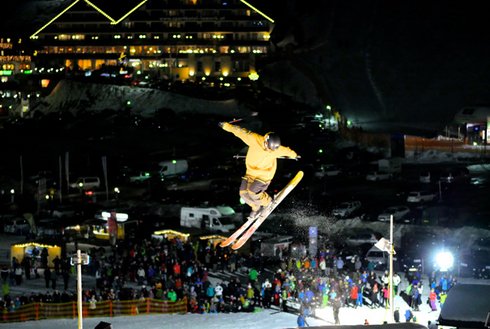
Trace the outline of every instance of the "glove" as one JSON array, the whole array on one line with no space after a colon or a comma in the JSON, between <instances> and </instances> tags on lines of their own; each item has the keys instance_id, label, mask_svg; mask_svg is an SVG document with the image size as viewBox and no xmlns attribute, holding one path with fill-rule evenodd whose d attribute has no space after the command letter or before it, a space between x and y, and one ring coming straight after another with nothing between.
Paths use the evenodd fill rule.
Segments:
<instances>
[{"instance_id":1,"label":"glove","mask_svg":"<svg viewBox=\"0 0 490 329\"><path fill-rule=\"evenodd\" d=\"M219 122L218 125L220 128L224 128L223 127L225 123L226 122Z\"/></svg>"}]
</instances>

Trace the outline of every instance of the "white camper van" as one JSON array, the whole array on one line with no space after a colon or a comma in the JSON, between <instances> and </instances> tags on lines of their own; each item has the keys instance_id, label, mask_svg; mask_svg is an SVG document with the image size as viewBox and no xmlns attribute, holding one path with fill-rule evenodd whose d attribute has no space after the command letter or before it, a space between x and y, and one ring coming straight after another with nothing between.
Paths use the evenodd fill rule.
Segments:
<instances>
[{"instance_id":1,"label":"white camper van","mask_svg":"<svg viewBox=\"0 0 490 329\"><path fill-rule=\"evenodd\" d=\"M160 166L159 173L161 178L164 179L163 178L175 176L187 172L188 168L188 161L184 159L179 159L181 160L173 160L163 161L159 162L159 168Z\"/></svg>"},{"instance_id":2,"label":"white camper van","mask_svg":"<svg viewBox=\"0 0 490 329\"><path fill-rule=\"evenodd\" d=\"M231 207L225 206L219 206L215 207L204 208L194 207L182 207L181 210L180 223L181 227L190 227L199 228L206 230L220 232L229 232L235 229L236 225L233 223L233 219L236 215L235 211Z\"/></svg>"}]
</instances>

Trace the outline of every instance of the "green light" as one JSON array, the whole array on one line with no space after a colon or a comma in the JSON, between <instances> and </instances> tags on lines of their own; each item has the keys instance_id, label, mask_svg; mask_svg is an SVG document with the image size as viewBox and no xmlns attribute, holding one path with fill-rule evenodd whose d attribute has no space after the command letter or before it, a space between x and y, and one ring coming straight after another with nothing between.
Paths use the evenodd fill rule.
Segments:
<instances>
[{"instance_id":1,"label":"green light","mask_svg":"<svg viewBox=\"0 0 490 329\"><path fill-rule=\"evenodd\" d=\"M176 164L178 162L176 160L172 160L172 164Z\"/></svg>"},{"instance_id":2,"label":"green light","mask_svg":"<svg viewBox=\"0 0 490 329\"><path fill-rule=\"evenodd\" d=\"M127 102L126 100L126 105L130 106L131 105L131 101L129 99Z\"/></svg>"},{"instance_id":3,"label":"green light","mask_svg":"<svg viewBox=\"0 0 490 329\"><path fill-rule=\"evenodd\" d=\"M323 153L323 149L319 149L318 152L318 153L322 154Z\"/></svg>"},{"instance_id":4,"label":"green light","mask_svg":"<svg viewBox=\"0 0 490 329\"><path fill-rule=\"evenodd\" d=\"M22 72L24 73L22 74L32 74L32 70L26 70Z\"/></svg>"},{"instance_id":5,"label":"green light","mask_svg":"<svg viewBox=\"0 0 490 329\"><path fill-rule=\"evenodd\" d=\"M351 126L352 124L353 123L349 120L347 120L347 126Z\"/></svg>"},{"instance_id":6,"label":"green light","mask_svg":"<svg viewBox=\"0 0 490 329\"><path fill-rule=\"evenodd\" d=\"M243 205L245 204L245 202L241 197L240 199L240 204Z\"/></svg>"},{"instance_id":7,"label":"green light","mask_svg":"<svg viewBox=\"0 0 490 329\"><path fill-rule=\"evenodd\" d=\"M7 76L13 75L12 74L12 70L0 70L0 75Z\"/></svg>"}]
</instances>

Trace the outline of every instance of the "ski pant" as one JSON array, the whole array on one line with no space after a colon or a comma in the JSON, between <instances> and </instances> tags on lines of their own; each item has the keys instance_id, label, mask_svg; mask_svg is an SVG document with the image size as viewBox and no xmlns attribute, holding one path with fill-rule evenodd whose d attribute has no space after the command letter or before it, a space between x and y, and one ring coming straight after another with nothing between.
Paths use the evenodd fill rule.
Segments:
<instances>
[{"instance_id":1,"label":"ski pant","mask_svg":"<svg viewBox=\"0 0 490 329\"><path fill-rule=\"evenodd\" d=\"M251 207L253 211L259 210L260 206L264 206L268 205L271 201L271 197L265 192L270 184L270 182L265 182L248 176L244 176L242 180L239 193L242 199Z\"/></svg>"}]
</instances>

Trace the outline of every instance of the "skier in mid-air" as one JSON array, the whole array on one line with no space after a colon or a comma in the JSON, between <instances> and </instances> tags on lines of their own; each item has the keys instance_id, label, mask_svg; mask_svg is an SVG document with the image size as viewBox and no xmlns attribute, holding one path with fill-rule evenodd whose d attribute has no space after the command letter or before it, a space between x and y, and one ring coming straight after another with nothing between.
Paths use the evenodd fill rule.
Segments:
<instances>
[{"instance_id":1,"label":"skier in mid-air","mask_svg":"<svg viewBox=\"0 0 490 329\"><path fill-rule=\"evenodd\" d=\"M219 126L226 131L232 133L249 146L246 157L246 173L242 180L239 191L240 197L253 209L247 218L250 220L255 219L259 215L261 210L269 205L272 199L266 191L274 176L277 168L277 158L285 157L294 159L299 158L296 152L289 148L281 145L280 137L275 132L270 132L263 136L227 122L220 122Z\"/></svg>"}]
</instances>

